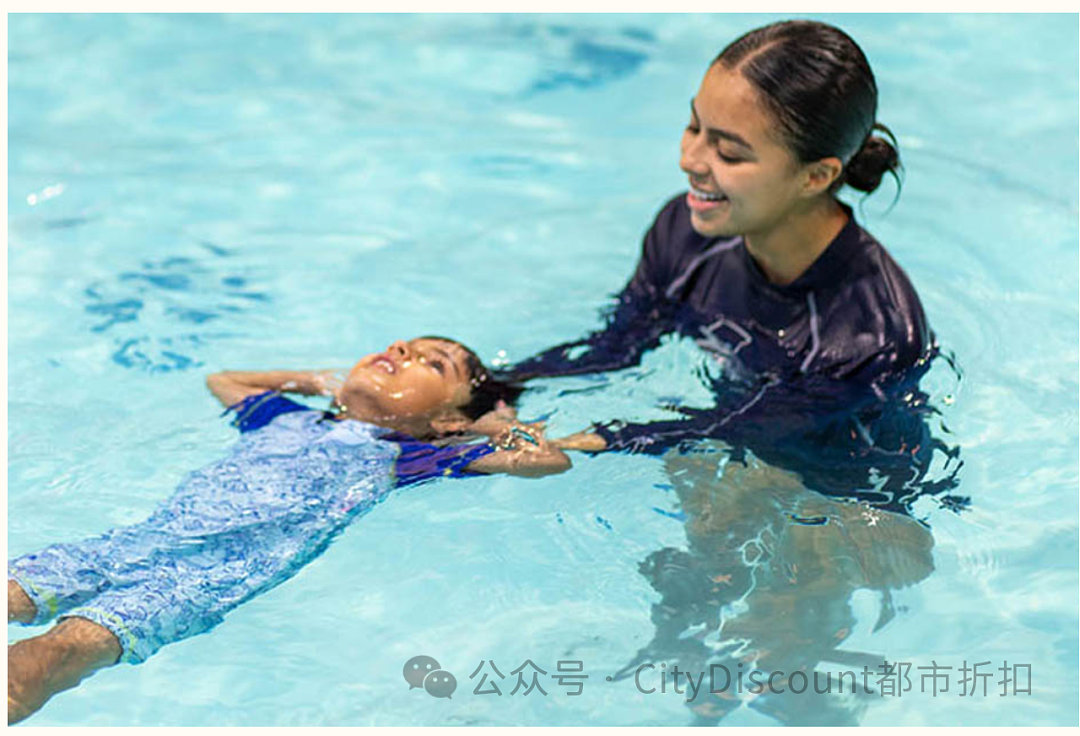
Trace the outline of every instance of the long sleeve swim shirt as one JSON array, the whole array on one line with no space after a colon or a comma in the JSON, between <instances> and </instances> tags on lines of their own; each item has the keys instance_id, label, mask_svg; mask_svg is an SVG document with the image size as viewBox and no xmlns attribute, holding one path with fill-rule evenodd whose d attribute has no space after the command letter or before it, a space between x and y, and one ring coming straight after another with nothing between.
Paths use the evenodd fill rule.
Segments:
<instances>
[{"instance_id":1,"label":"long sleeve swim shirt","mask_svg":"<svg viewBox=\"0 0 1080 736\"><path fill-rule=\"evenodd\" d=\"M81 616L113 632L122 647L121 661L140 664L164 645L211 630L232 609L292 577L322 552L350 523L386 498L392 489L434 478L471 476L467 464L495 450L488 442L441 448L361 421L339 420L272 392L249 397L229 409L242 436L223 459L187 475L146 520L73 543L59 543L9 561L8 574L28 594L36 610L33 625L59 617Z\"/></svg>"},{"instance_id":2,"label":"long sleeve swim shirt","mask_svg":"<svg viewBox=\"0 0 1080 736\"><path fill-rule=\"evenodd\" d=\"M610 448L659 453L687 439L706 437L736 440L794 434L824 427L840 412L848 412L922 372L937 348L918 297L907 276L882 245L856 222L850 207L840 203L850 219L815 262L798 279L784 286L771 283L749 253L743 237L709 238L694 231L684 193L667 202L646 234L638 267L608 316L606 327L579 340L554 347L503 371L520 380L543 376L563 376L621 369L637 365L645 352L659 345L662 335L674 332L689 336L714 356L729 379L716 386L716 407L681 410L682 419L641 424L617 423L595 427ZM857 420L844 431L866 432Z\"/></svg>"}]
</instances>

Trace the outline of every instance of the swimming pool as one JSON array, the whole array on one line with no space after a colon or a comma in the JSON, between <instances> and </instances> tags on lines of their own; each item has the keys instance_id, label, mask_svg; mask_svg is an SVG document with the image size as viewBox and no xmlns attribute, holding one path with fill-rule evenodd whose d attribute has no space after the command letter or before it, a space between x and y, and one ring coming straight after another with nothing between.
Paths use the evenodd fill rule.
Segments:
<instances>
[{"instance_id":1,"label":"swimming pool","mask_svg":"<svg viewBox=\"0 0 1080 736\"><path fill-rule=\"evenodd\" d=\"M766 16L313 16L9 16L9 442L8 556L141 520L191 470L218 458L233 436L202 384L205 373L225 368L342 366L398 337L435 333L460 337L487 359L518 358L585 332L634 267L642 234L663 201L685 185L677 164L678 136L705 64L735 35L774 19ZM570 474L533 482L502 477L433 484L399 493L354 525L296 578L236 610L213 632L167 647L144 665L112 667L46 705L30 725L632 724L857 722L864 724L1076 724L1079 345L1076 16L822 16L846 29L868 53L882 91L879 118L897 132L907 172L903 193L891 212L889 185L865 203L860 218L912 277L942 346L956 355L962 378L939 360L922 385L941 412L934 429L961 450L958 493L972 499L960 514L930 502L915 507L928 532L904 524L830 555L885 548L919 582L884 593L837 579L815 596L783 597L750 554L739 573L759 571L757 592L720 607L726 637L807 652L838 636L849 662L820 666L820 671L861 670L860 652L912 664L913 693L820 701L788 699L780 713L765 698L687 702L655 674L692 642L720 648L722 637L676 623L711 593L679 588L708 556L707 532L684 525L688 479L715 470L618 455L578 460ZM622 375L549 381L524 398L523 416L546 415L555 436L604 418L658 416L665 396L702 401L697 347L673 340ZM830 565L818 547L769 541L799 538L782 520L792 505L842 518L869 510L835 505L770 476L738 482L725 526L805 569ZM954 679L964 661L993 663L988 697L920 693L920 666L951 666ZM459 681L450 701L407 689L401 667L419 654L432 656ZM1002 662L1031 664L1031 693L999 697ZM543 669L545 694L509 694L526 659ZM587 679L579 698L551 677L560 662L580 661ZM658 656L639 679L607 680L653 642ZM504 676L501 696L473 694L493 661ZM40 631L9 626L9 642ZM676 602L667 619L652 606Z\"/></svg>"}]
</instances>

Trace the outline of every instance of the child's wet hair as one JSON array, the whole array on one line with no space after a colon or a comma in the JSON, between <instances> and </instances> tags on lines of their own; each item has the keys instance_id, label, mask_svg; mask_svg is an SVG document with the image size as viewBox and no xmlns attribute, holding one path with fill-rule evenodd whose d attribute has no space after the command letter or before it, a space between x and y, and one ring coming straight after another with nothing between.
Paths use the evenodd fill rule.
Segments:
<instances>
[{"instance_id":1,"label":"child's wet hair","mask_svg":"<svg viewBox=\"0 0 1080 736\"><path fill-rule=\"evenodd\" d=\"M465 352L471 393L469 402L457 408L470 420L474 420L495 409L497 402L501 400L508 405L513 405L526 387L516 382L501 380L493 376L480 359L469 347L456 340L444 336L426 335L419 339L437 340L457 345Z\"/></svg>"}]
</instances>

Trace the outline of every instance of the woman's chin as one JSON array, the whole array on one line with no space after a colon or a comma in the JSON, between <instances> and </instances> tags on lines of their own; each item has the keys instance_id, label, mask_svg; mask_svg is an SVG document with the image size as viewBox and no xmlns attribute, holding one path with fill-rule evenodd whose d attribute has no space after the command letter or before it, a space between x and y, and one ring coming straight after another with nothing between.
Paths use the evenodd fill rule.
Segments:
<instances>
[{"instance_id":1,"label":"woman's chin","mask_svg":"<svg viewBox=\"0 0 1080 736\"><path fill-rule=\"evenodd\" d=\"M700 214L691 210L691 216L690 223L693 230L698 234L704 237L730 237L736 234L730 226L727 217L711 217L706 214Z\"/></svg>"}]
</instances>

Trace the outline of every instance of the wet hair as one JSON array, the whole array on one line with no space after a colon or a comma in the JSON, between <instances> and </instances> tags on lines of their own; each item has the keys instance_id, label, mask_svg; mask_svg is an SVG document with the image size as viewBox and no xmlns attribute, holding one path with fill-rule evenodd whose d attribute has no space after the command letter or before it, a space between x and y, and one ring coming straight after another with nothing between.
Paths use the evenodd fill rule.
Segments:
<instances>
[{"instance_id":1,"label":"wet hair","mask_svg":"<svg viewBox=\"0 0 1080 736\"><path fill-rule=\"evenodd\" d=\"M817 21L798 20L778 22L748 32L728 45L712 63L740 73L756 89L765 105L778 123L789 146L801 163L809 163L829 157L838 157L845 166L829 190L833 194L844 184L867 193L876 190L886 172L891 173L900 187L898 172L901 168L896 139L888 128L876 122L877 87L867 59L855 41L838 28ZM876 130L888 138L872 135Z\"/></svg>"},{"instance_id":2,"label":"wet hair","mask_svg":"<svg viewBox=\"0 0 1080 736\"><path fill-rule=\"evenodd\" d=\"M512 406L526 387L516 382L502 380L495 378L482 362L475 352L460 342L443 336L427 335L419 339L437 340L457 345L465 352L470 386L470 400L464 405L457 407L468 419L474 420L495 409L497 402L501 400Z\"/></svg>"}]
</instances>

